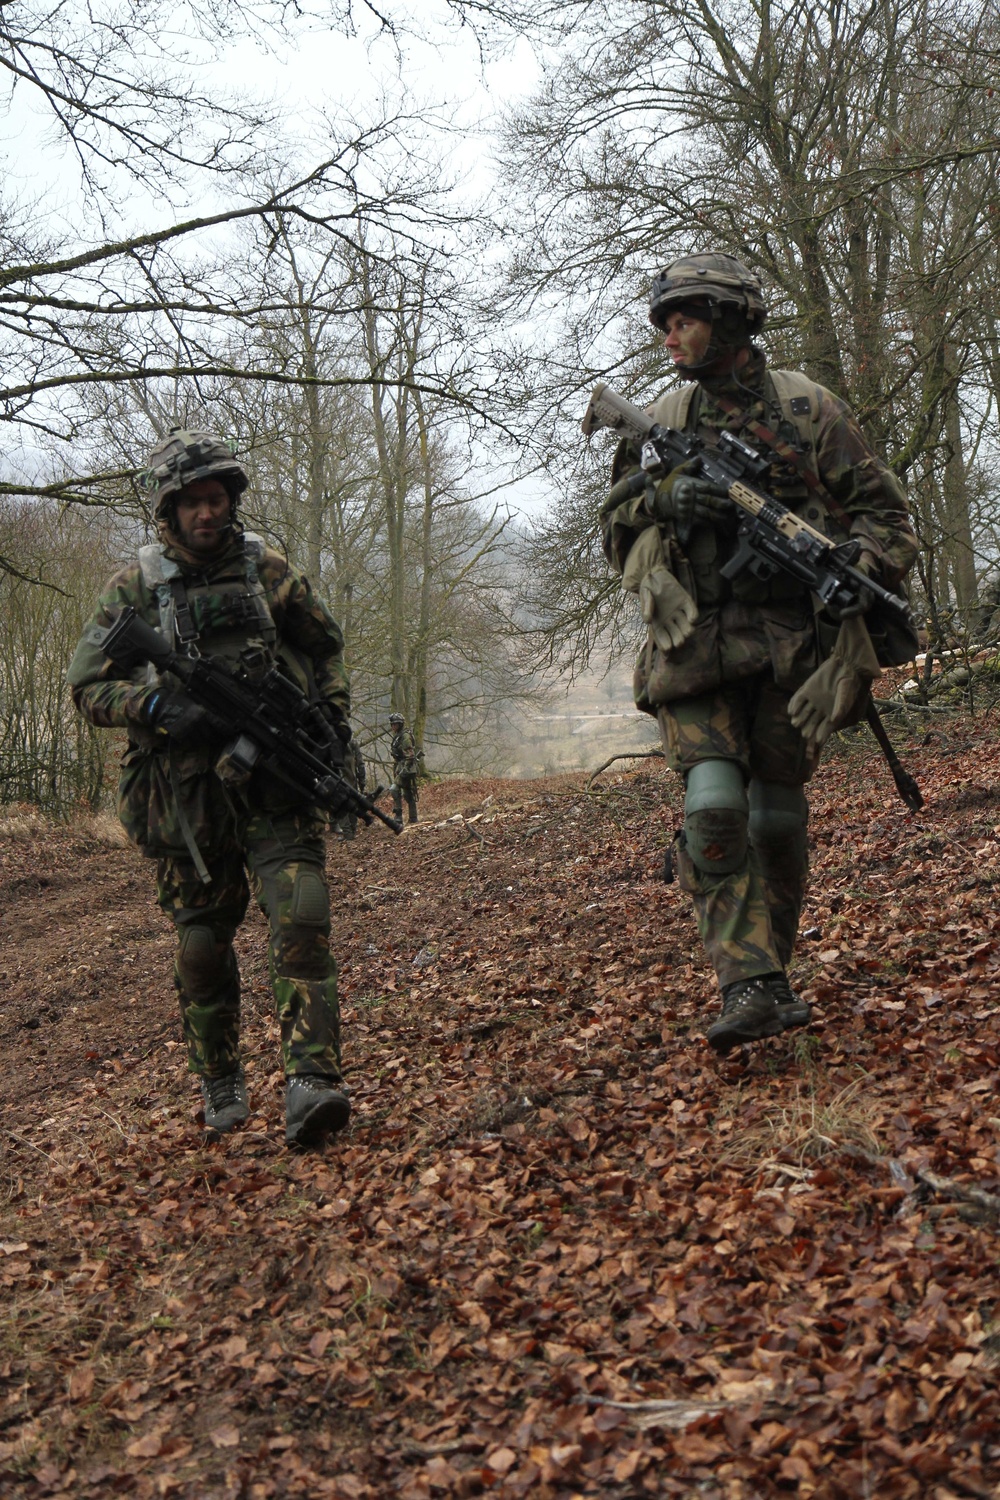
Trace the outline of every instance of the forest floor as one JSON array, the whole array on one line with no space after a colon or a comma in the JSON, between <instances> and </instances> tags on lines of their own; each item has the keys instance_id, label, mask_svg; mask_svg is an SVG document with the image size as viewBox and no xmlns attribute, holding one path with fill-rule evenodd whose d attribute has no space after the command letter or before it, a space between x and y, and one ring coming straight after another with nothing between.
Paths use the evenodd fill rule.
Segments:
<instances>
[{"instance_id":1,"label":"forest floor","mask_svg":"<svg viewBox=\"0 0 1000 1500\"><path fill-rule=\"evenodd\" d=\"M1000 1497L1000 719L944 720L905 754L927 797L921 814L906 812L865 733L826 759L811 788L813 876L794 977L814 1006L814 1024L718 1061L703 1036L718 1007L684 895L662 880L662 851L679 816L679 786L658 761L541 782L446 782L425 790L421 823L396 840L379 826L329 847L353 1122L318 1154L291 1154L283 1144L282 1087L259 913L240 932L251 1121L219 1142L204 1139L196 1083L186 1072L171 981L172 934L153 902L153 869L101 818L60 827L10 810L0 826L0 1495L197 1500L473 1496L879 1497Z\"/></svg>"}]
</instances>

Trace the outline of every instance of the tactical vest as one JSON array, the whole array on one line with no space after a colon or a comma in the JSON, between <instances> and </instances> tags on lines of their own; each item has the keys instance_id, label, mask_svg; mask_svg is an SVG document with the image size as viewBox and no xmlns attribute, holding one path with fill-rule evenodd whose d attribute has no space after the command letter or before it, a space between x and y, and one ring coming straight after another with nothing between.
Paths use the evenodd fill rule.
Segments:
<instances>
[{"instance_id":1,"label":"tactical vest","mask_svg":"<svg viewBox=\"0 0 1000 1500\"><path fill-rule=\"evenodd\" d=\"M766 368L765 404L772 404L768 397L773 395L783 417L776 436L784 441L771 450L801 477L801 485L796 495L785 486L773 485L772 493L836 543L851 536L851 518L826 488L820 476L817 455L817 428L825 389L800 372ZM890 615L873 612L867 621L880 666L895 666L912 660L918 649L918 637L911 623ZM693 399L699 388L693 381L662 396L650 410L657 423L683 431L696 425L698 413ZM771 597L793 596L799 587L779 574L771 583ZM824 655L832 648L832 638L821 643ZM700 593L697 577L692 582L696 597ZM758 451L772 446L757 440ZM699 573L697 559L692 559L694 574ZM793 444L787 440L792 432L799 440ZM895 589L901 598L905 596L902 588Z\"/></svg>"},{"instance_id":2,"label":"tactical vest","mask_svg":"<svg viewBox=\"0 0 1000 1500\"><path fill-rule=\"evenodd\" d=\"M156 601L160 632L176 650L199 650L237 667L247 647L264 648L260 670L276 661L313 702L318 696L312 660L279 639L258 570L266 547L258 534L244 533L242 555L237 554L214 576L186 575L159 543L140 547L138 561L144 582ZM179 757L154 741L150 747L161 753L123 769L119 798L119 812L132 839L157 854L183 843L203 883L211 880L202 851L216 847L220 829L227 827L227 810L232 804L219 776L206 774L218 754L218 746L183 750ZM156 670L150 663L146 680L158 682ZM281 792L282 801L264 806L286 806L289 794ZM156 822L164 807L170 811L162 825ZM192 766L202 756L205 764Z\"/></svg>"},{"instance_id":3,"label":"tactical vest","mask_svg":"<svg viewBox=\"0 0 1000 1500\"><path fill-rule=\"evenodd\" d=\"M278 634L259 575L259 564L265 550L263 539L253 533L244 533L243 558L235 557L225 572L210 579L186 576L176 561L167 556L161 543L146 544L139 549L138 561L144 581L157 601L160 631L175 649L183 650L194 644L234 665L250 642L261 645L273 660Z\"/></svg>"},{"instance_id":4,"label":"tactical vest","mask_svg":"<svg viewBox=\"0 0 1000 1500\"><path fill-rule=\"evenodd\" d=\"M224 574L201 580L185 577L177 562L167 557L160 543L141 546L138 559L144 581L157 601L160 631L173 646L183 650L192 645L235 666L247 646L263 646L268 663L276 662L312 703L320 699L314 664L308 654L285 641L278 643L277 630L258 571L266 547L262 538L253 532L245 532L243 558L234 557ZM146 678L151 683L159 679L151 663Z\"/></svg>"}]
</instances>

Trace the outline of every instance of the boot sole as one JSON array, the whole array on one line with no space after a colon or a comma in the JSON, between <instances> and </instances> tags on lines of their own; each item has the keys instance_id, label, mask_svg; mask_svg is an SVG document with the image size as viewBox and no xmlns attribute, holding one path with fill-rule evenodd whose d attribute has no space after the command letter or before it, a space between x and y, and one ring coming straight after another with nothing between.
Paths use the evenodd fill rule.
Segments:
<instances>
[{"instance_id":1,"label":"boot sole","mask_svg":"<svg viewBox=\"0 0 1000 1500\"><path fill-rule=\"evenodd\" d=\"M334 1093L319 1101L294 1125L286 1125L286 1145L311 1146L325 1134L337 1132L345 1127L349 1121L351 1109L350 1101L345 1095Z\"/></svg>"}]
</instances>

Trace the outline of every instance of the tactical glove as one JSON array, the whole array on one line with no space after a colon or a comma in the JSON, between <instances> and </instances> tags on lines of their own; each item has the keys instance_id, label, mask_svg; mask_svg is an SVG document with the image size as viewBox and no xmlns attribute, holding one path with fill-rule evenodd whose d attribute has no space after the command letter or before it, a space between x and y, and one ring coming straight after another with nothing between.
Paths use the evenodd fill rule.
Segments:
<instances>
[{"instance_id":1,"label":"tactical glove","mask_svg":"<svg viewBox=\"0 0 1000 1500\"><path fill-rule=\"evenodd\" d=\"M695 602L666 566L658 566L650 570L642 579L638 591L642 619L648 624L656 645L665 652L683 645L693 632L698 612Z\"/></svg>"},{"instance_id":2,"label":"tactical glove","mask_svg":"<svg viewBox=\"0 0 1000 1500\"><path fill-rule=\"evenodd\" d=\"M148 727L166 735L177 744L189 744L200 741L205 742L211 738L216 722L206 710L194 702L184 693L158 689L143 703L143 718Z\"/></svg>"},{"instance_id":3,"label":"tactical glove","mask_svg":"<svg viewBox=\"0 0 1000 1500\"><path fill-rule=\"evenodd\" d=\"M735 509L728 497L728 489L719 483L691 475L685 465L674 470L656 485L650 508L655 520L674 522L678 539L684 544L695 524L712 524L734 516Z\"/></svg>"},{"instance_id":4,"label":"tactical glove","mask_svg":"<svg viewBox=\"0 0 1000 1500\"><path fill-rule=\"evenodd\" d=\"M816 754L832 733L842 727L859 721L872 682L882 674L866 625L858 613L843 620L836 643L830 656L791 697L788 708L789 720L801 732L811 751Z\"/></svg>"},{"instance_id":5,"label":"tactical glove","mask_svg":"<svg viewBox=\"0 0 1000 1500\"><path fill-rule=\"evenodd\" d=\"M328 700L323 700L319 705L320 711L333 729L342 743L346 745L352 739L352 732L350 724L339 705L333 703Z\"/></svg>"}]
</instances>

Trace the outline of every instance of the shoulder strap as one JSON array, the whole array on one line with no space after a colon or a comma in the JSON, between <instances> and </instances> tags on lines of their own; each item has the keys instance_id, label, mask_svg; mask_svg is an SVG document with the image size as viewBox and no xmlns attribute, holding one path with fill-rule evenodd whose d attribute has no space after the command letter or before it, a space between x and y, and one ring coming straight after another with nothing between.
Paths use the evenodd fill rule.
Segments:
<instances>
[{"instance_id":1,"label":"shoulder strap","mask_svg":"<svg viewBox=\"0 0 1000 1500\"><path fill-rule=\"evenodd\" d=\"M812 441L813 435L808 428L818 420L820 406L820 388L802 372L768 368L767 373L784 415L807 441Z\"/></svg>"},{"instance_id":2,"label":"shoulder strap","mask_svg":"<svg viewBox=\"0 0 1000 1500\"><path fill-rule=\"evenodd\" d=\"M144 581L151 590L155 590L162 584L179 575L178 565L166 557L162 543L150 543L139 547L138 560Z\"/></svg>"},{"instance_id":3,"label":"shoulder strap","mask_svg":"<svg viewBox=\"0 0 1000 1500\"><path fill-rule=\"evenodd\" d=\"M171 584L174 580L180 581L180 573L176 563L165 557L162 543L150 543L139 547L138 560L144 581L157 598L160 632L172 647L174 643L174 599ZM155 670L150 663L150 680L155 680Z\"/></svg>"},{"instance_id":4,"label":"shoulder strap","mask_svg":"<svg viewBox=\"0 0 1000 1500\"><path fill-rule=\"evenodd\" d=\"M650 414L659 425L678 430L684 430L690 412L693 395L697 389L696 383L689 382L666 393L658 399L650 409Z\"/></svg>"},{"instance_id":5,"label":"shoulder strap","mask_svg":"<svg viewBox=\"0 0 1000 1500\"><path fill-rule=\"evenodd\" d=\"M263 557L266 545L263 539L258 533L244 532L243 539L248 579L257 577L259 564Z\"/></svg>"},{"instance_id":6,"label":"shoulder strap","mask_svg":"<svg viewBox=\"0 0 1000 1500\"><path fill-rule=\"evenodd\" d=\"M260 579L259 566L264 556L266 545L261 535L251 532L245 532L243 538L245 571L248 589L254 601L261 635L268 649L274 650L277 640L277 631L274 619L267 601L266 591Z\"/></svg>"}]
</instances>

